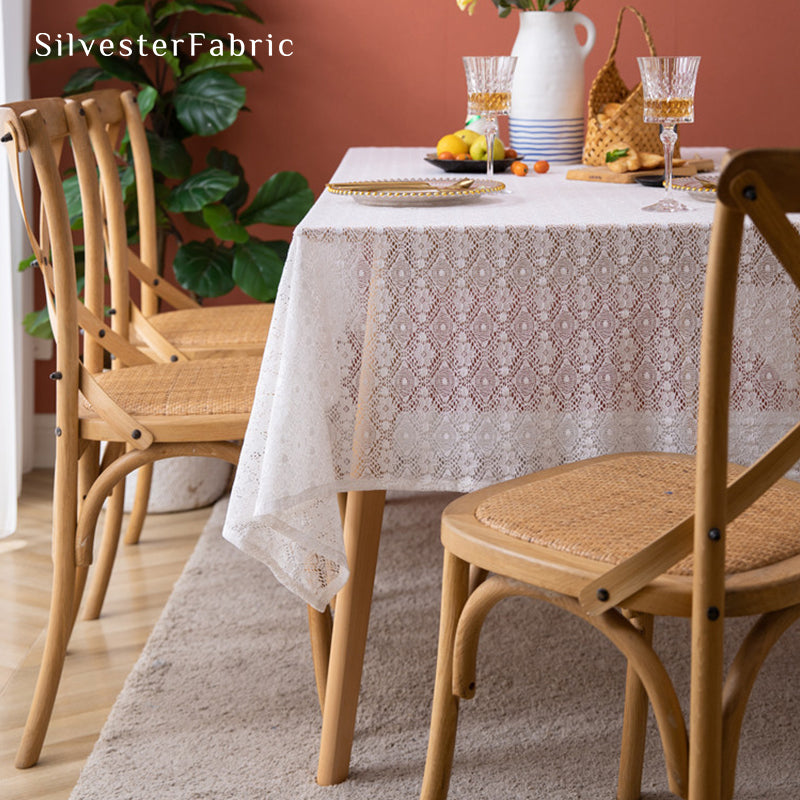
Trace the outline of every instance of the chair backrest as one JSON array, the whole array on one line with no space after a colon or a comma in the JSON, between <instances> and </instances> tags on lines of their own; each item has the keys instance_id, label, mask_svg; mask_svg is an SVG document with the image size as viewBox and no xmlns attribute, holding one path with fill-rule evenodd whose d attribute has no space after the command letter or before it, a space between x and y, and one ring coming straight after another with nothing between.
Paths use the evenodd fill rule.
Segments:
<instances>
[{"instance_id":1,"label":"chair backrest","mask_svg":"<svg viewBox=\"0 0 800 800\"><path fill-rule=\"evenodd\" d=\"M146 317L158 312L159 299L152 284L152 278L158 274L158 235L154 180L146 131L135 94L131 91L121 91L117 89L103 89L71 96L72 100L80 104L87 112L92 109L88 122L93 146L98 163L109 164L109 158L119 163L118 149L126 133L134 171L136 191L136 223L138 230L138 259L153 273L145 278L138 276L140 284L141 308ZM109 170L100 179L104 187L112 185L112 176Z\"/></svg>"},{"instance_id":2,"label":"chair backrest","mask_svg":"<svg viewBox=\"0 0 800 800\"><path fill-rule=\"evenodd\" d=\"M173 308L198 308L198 303L159 274L159 229L157 223L156 194L147 133L135 94L130 90L102 89L69 97L83 108L99 173L110 242L107 267L111 284L125 281L128 293L131 281L138 282L139 306L129 302L128 313L153 353L161 360L183 360L187 357L167 341L147 322L147 318L158 312L162 300ZM133 168L136 204L132 207L125 209L120 180L120 169L128 171ZM127 245L127 227L130 223L135 226L138 252Z\"/></svg>"},{"instance_id":3,"label":"chair backrest","mask_svg":"<svg viewBox=\"0 0 800 800\"><path fill-rule=\"evenodd\" d=\"M57 98L0 106L0 119L13 177L19 175L19 154L26 151L30 153L35 178L41 197L38 237L33 231L22 195L20 181L16 182L30 241L44 280L56 348L56 426L55 469L60 478L54 485L54 525L65 524L74 526L77 515L77 463L79 454L78 407L81 347L77 318L78 292L73 239L61 175L58 164L68 132L63 104ZM94 239L87 231L87 242Z\"/></svg>"},{"instance_id":4,"label":"chair backrest","mask_svg":"<svg viewBox=\"0 0 800 800\"><path fill-rule=\"evenodd\" d=\"M727 468L730 387L736 289L745 218L749 218L794 283L800 288L800 232L787 215L800 212L800 150L751 150L733 156L720 176L716 211L709 254L704 310L698 430L698 464L694 550L697 601L709 607L721 608L724 579L724 546L720 546L726 525L759 498L800 459L800 423L795 427L729 486Z\"/></svg>"},{"instance_id":5,"label":"chair backrest","mask_svg":"<svg viewBox=\"0 0 800 800\"><path fill-rule=\"evenodd\" d=\"M16 181L30 240L44 283L56 346L56 415L60 442L77 442L78 389L101 417L114 427L131 447L144 450L153 440L151 436L131 437L137 425L101 390L92 377L110 363L113 369L154 362L127 339L128 280L113 280L110 292L111 308L106 307L106 256L121 248L120 239L124 240L124 212L119 204L110 204L111 191L107 188L101 193L97 167L89 137L87 114L81 105L70 99L47 98L0 106L0 121L3 125L12 174L18 176L19 154L28 150L41 198L38 236L33 231L19 181ZM75 231L71 228L63 178L73 163L77 173L82 205L82 228ZM75 259L75 245L84 246L84 302L79 301ZM72 463L78 456L71 450L65 463ZM59 448L55 459L59 464Z\"/></svg>"}]
</instances>

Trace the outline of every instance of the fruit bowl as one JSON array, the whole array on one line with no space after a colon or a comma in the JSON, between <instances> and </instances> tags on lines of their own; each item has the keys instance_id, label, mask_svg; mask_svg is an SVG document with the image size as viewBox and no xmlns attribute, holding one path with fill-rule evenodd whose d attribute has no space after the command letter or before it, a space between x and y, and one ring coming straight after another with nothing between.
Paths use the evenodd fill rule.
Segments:
<instances>
[{"instance_id":1,"label":"fruit bowl","mask_svg":"<svg viewBox=\"0 0 800 800\"><path fill-rule=\"evenodd\" d=\"M476 173L485 174L486 170L486 160L472 160L438 159L434 153L425 156L425 161L447 172ZM495 173L501 173L507 170L514 161L523 159L519 157L514 158L495 160L494 165L494 169Z\"/></svg>"}]
</instances>

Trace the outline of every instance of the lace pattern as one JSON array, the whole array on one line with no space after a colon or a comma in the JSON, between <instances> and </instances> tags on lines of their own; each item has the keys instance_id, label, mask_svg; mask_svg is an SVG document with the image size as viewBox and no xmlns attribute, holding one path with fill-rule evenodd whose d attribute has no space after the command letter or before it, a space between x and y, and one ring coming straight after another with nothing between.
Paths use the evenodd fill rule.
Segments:
<instances>
[{"instance_id":1,"label":"lace pattern","mask_svg":"<svg viewBox=\"0 0 800 800\"><path fill-rule=\"evenodd\" d=\"M288 587L321 609L348 577L335 492L359 489L466 491L546 467L605 453L641 450L694 451L703 284L712 215L704 210L677 223L607 224L454 225L450 224L317 226L313 215L295 233L276 305L254 407L233 490L224 536L267 564ZM732 460L748 463L793 423L797 413L798 306L795 291L757 234L749 231L742 256L734 362Z\"/></svg>"}]
</instances>

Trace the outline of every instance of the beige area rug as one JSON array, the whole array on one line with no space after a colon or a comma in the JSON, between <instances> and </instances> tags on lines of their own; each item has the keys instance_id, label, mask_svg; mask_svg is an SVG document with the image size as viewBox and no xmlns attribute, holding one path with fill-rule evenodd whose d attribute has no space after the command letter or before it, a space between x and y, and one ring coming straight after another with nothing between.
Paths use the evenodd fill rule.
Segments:
<instances>
[{"instance_id":1,"label":"beige area rug","mask_svg":"<svg viewBox=\"0 0 800 800\"><path fill-rule=\"evenodd\" d=\"M73 793L72 800L262 800L412 800L418 796L424 764L435 663L441 560L437 531L439 514L449 498L443 495L391 495L387 505L350 778L338 787L318 787L314 781L320 722L309 652L305 605L278 584L266 568L238 551L219 536L224 510L219 503L118 701ZM624 673L623 659L593 628L549 606L514 598L490 613L481 643L477 698L463 703L450 797L463 799L610 800L614 799ZM740 800L800 797L800 628L794 628L775 648L755 689L745 724L736 796ZM656 736L651 734L648 743L643 797L647 800L670 799ZM681 621L662 625L656 640L660 651L679 651L686 643L688 625ZM686 687L687 664L673 664L681 687Z\"/></svg>"}]
</instances>

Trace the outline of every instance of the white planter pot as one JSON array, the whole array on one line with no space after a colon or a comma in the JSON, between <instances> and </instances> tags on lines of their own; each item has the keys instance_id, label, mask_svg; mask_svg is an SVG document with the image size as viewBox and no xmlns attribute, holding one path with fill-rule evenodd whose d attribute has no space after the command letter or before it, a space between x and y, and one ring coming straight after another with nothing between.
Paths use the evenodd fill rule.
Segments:
<instances>
[{"instance_id":1,"label":"white planter pot","mask_svg":"<svg viewBox=\"0 0 800 800\"><path fill-rule=\"evenodd\" d=\"M586 101L584 90L584 60L595 43L595 27L587 17L577 12L528 11L519 13L519 31L511 53L518 58L514 76L509 124L511 147L529 161L546 160L552 163L577 163L581 162L584 139L584 116ZM575 33L578 26L585 27L587 38L582 46Z\"/></svg>"},{"instance_id":2,"label":"white planter pot","mask_svg":"<svg viewBox=\"0 0 800 800\"><path fill-rule=\"evenodd\" d=\"M164 513L194 509L210 505L222 496L228 487L232 469L231 464L220 459L200 457L178 457L155 462L147 513ZM124 510L129 513L132 509L138 470L126 477L126 485Z\"/></svg>"}]
</instances>

